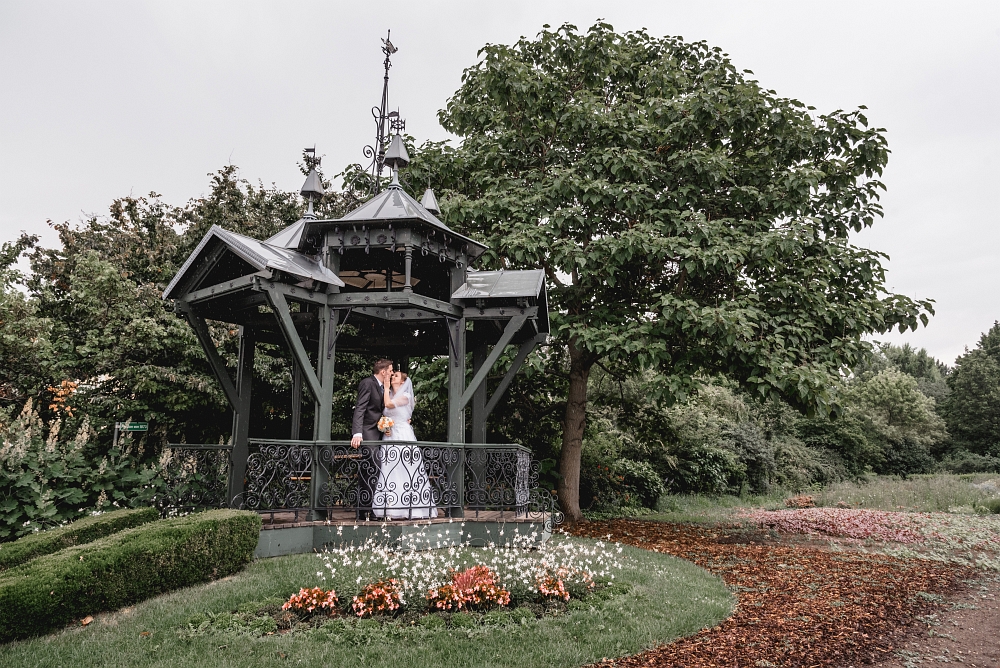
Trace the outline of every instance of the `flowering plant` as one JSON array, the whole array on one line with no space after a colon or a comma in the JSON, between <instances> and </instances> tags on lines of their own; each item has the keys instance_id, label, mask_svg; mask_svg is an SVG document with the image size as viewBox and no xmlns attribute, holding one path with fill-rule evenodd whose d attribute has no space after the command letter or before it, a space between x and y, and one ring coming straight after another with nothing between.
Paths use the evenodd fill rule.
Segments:
<instances>
[{"instance_id":1,"label":"flowering plant","mask_svg":"<svg viewBox=\"0 0 1000 668\"><path fill-rule=\"evenodd\" d=\"M394 420L386 416L381 416L377 424L377 427L380 432L387 435L390 435L394 424Z\"/></svg>"},{"instance_id":2,"label":"flowering plant","mask_svg":"<svg viewBox=\"0 0 1000 668\"><path fill-rule=\"evenodd\" d=\"M337 608L338 599L334 590L325 591L317 586L312 588L302 588L299 593L291 596L288 601L282 605L282 610L293 610L311 613L317 609L328 609L331 615L335 613Z\"/></svg>"},{"instance_id":3,"label":"flowering plant","mask_svg":"<svg viewBox=\"0 0 1000 668\"><path fill-rule=\"evenodd\" d=\"M476 565L465 570L452 572L451 582L430 590L426 597L432 608L445 611L460 610L464 607L469 608L485 607L490 605L505 606L510 603L510 592L505 590L496 583L496 575L488 566Z\"/></svg>"},{"instance_id":4,"label":"flowering plant","mask_svg":"<svg viewBox=\"0 0 1000 668\"><path fill-rule=\"evenodd\" d=\"M381 536L372 536L359 543L331 548L316 556L324 562L323 580L340 591L360 592L365 583L393 580L400 610L431 611L463 610L479 605L513 605L550 598L538 587L543 575L549 574L561 582L571 598L584 596L595 587L595 581L614 582L616 571L622 567L621 546L600 541L586 543L558 536L538 545L538 526L531 524L502 528L495 537L489 537L486 547L459 547L445 542L451 539L440 524L423 524L401 543L383 526ZM460 538L467 536L464 524L456 523L457 533ZM355 599L362 601L366 595L361 592ZM345 527L338 527L338 536L343 534Z\"/></svg>"},{"instance_id":5,"label":"flowering plant","mask_svg":"<svg viewBox=\"0 0 1000 668\"><path fill-rule=\"evenodd\" d=\"M394 579L388 579L369 584L364 587L360 595L353 597L352 608L358 617L370 616L378 613L395 611L401 607L401 597L399 583Z\"/></svg>"}]
</instances>

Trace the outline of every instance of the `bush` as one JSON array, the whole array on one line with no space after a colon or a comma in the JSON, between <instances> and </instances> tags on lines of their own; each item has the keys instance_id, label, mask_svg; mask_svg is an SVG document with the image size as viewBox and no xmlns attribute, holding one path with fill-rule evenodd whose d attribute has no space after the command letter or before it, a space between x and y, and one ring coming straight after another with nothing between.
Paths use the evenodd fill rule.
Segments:
<instances>
[{"instance_id":1,"label":"bush","mask_svg":"<svg viewBox=\"0 0 1000 668\"><path fill-rule=\"evenodd\" d=\"M655 508L658 500L666 491L661 478L649 463L627 459L588 461L581 472L581 501L584 506L596 511L604 511L622 508Z\"/></svg>"},{"instance_id":2,"label":"bush","mask_svg":"<svg viewBox=\"0 0 1000 668\"><path fill-rule=\"evenodd\" d=\"M36 559L0 574L0 642L29 637L50 631L85 615L119 608L171 590L203 582L234 573L250 562L259 539L261 520L257 513L229 510L215 510L183 517L156 521L111 535L88 544L71 547Z\"/></svg>"},{"instance_id":3,"label":"bush","mask_svg":"<svg viewBox=\"0 0 1000 668\"><path fill-rule=\"evenodd\" d=\"M124 507L143 483L141 468L130 449L133 444L130 438L121 438L117 447L103 448L97 442L97 434L85 416L75 429L68 429L58 417L44 423L37 407L29 400L19 415L8 424L0 426L0 540L12 540L18 537L35 533L39 528L50 529L85 516L89 509L106 510L115 501Z\"/></svg>"},{"instance_id":4,"label":"bush","mask_svg":"<svg viewBox=\"0 0 1000 668\"><path fill-rule=\"evenodd\" d=\"M775 482L784 489L797 492L807 488L817 483L828 484L839 481L847 477L847 471L839 456L828 450L808 447L797 438L789 436L775 438L774 445L774 456L776 467Z\"/></svg>"},{"instance_id":5,"label":"bush","mask_svg":"<svg viewBox=\"0 0 1000 668\"><path fill-rule=\"evenodd\" d=\"M109 535L159 519L158 512L153 508L141 508L139 509L124 509L85 518L59 528L28 535L10 543L0 544L0 571L17 566L41 556L53 553L68 547L86 544Z\"/></svg>"},{"instance_id":6,"label":"bush","mask_svg":"<svg viewBox=\"0 0 1000 668\"><path fill-rule=\"evenodd\" d=\"M948 455L941 461L938 467L940 472L957 474L986 473L1000 473L1000 458L987 455L982 455L965 450L959 450Z\"/></svg>"}]
</instances>

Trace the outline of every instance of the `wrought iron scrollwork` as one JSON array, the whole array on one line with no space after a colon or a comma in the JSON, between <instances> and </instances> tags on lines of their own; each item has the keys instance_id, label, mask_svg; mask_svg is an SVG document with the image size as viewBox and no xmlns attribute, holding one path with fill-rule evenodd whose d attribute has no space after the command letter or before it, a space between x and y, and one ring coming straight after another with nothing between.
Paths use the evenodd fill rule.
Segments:
<instances>
[{"instance_id":1,"label":"wrought iron scrollwork","mask_svg":"<svg viewBox=\"0 0 1000 668\"><path fill-rule=\"evenodd\" d=\"M166 446L160 464L159 489L153 498L153 504L165 515L224 507L228 506L227 498L231 448L216 446L182 446Z\"/></svg>"},{"instance_id":2,"label":"wrought iron scrollwork","mask_svg":"<svg viewBox=\"0 0 1000 668\"><path fill-rule=\"evenodd\" d=\"M297 519L303 511L310 511L313 518L338 519L424 519L438 517L457 517L538 521L549 529L563 520L553 493L539 487L540 465L524 447L513 445L474 445L399 441L367 442L353 449L348 442L250 441L244 490L238 500L240 507L275 516L291 511ZM155 503L164 514L228 506L228 480L232 448L223 446L169 446Z\"/></svg>"},{"instance_id":3,"label":"wrought iron scrollwork","mask_svg":"<svg viewBox=\"0 0 1000 668\"><path fill-rule=\"evenodd\" d=\"M246 487L244 498L244 507L250 510L265 511L303 509L311 507L310 494L312 479L312 447L308 445L265 443L258 446L251 445L252 451L247 460Z\"/></svg>"}]
</instances>

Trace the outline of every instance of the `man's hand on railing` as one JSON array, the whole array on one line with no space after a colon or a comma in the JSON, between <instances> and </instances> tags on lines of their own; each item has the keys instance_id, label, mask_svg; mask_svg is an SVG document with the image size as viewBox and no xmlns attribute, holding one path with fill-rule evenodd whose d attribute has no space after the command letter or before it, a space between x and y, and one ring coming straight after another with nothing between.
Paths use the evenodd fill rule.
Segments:
<instances>
[{"instance_id":1,"label":"man's hand on railing","mask_svg":"<svg viewBox=\"0 0 1000 668\"><path fill-rule=\"evenodd\" d=\"M351 447L358 448L362 441L362 435L354 435L351 440Z\"/></svg>"}]
</instances>

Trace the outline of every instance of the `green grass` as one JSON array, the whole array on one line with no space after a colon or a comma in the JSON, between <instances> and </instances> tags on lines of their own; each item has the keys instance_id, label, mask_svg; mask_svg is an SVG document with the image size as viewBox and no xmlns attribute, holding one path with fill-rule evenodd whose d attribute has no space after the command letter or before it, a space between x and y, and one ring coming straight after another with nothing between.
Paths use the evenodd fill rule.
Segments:
<instances>
[{"instance_id":1,"label":"green grass","mask_svg":"<svg viewBox=\"0 0 1000 668\"><path fill-rule=\"evenodd\" d=\"M199 614L229 612L272 597L285 598L303 586L323 585L316 575L323 563L316 555L299 555L256 561L243 572L213 583L187 588L114 613L99 615L90 626L69 628L52 635L7 645L0 648L0 666L269 666L285 664L347 666L381 665L402 668L409 666L577 666L606 658L632 654L714 625L730 614L734 600L721 580L690 563L664 555L624 547L625 564L616 580L630 585L630 591L602 601L594 597L560 615L520 624L480 624L464 628L430 628L426 625L401 626L361 623L362 632L338 633L334 624L329 634L314 632L255 637L226 632L182 638L187 620Z\"/></svg>"},{"instance_id":2,"label":"green grass","mask_svg":"<svg viewBox=\"0 0 1000 668\"><path fill-rule=\"evenodd\" d=\"M880 477L867 482L855 483L838 483L831 485L814 495L818 506L836 506L839 502L853 507L891 511L928 512L948 512L955 509L981 507L1000 497L1000 475L984 473L980 474L936 474L912 476L905 480Z\"/></svg>"},{"instance_id":3,"label":"green grass","mask_svg":"<svg viewBox=\"0 0 1000 668\"><path fill-rule=\"evenodd\" d=\"M1000 475L987 473L974 474L940 474L914 475L905 480L893 477L873 477L854 482L850 481L835 483L825 488L804 492L813 496L817 505L833 507L839 503L850 507L892 511L925 512L971 512L975 509L1000 508ZM739 508L759 508L776 509L784 507L784 499L796 494L777 489L766 495L731 496L672 495L661 498L657 511L640 517L645 520L708 524L729 521Z\"/></svg>"}]
</instances>

